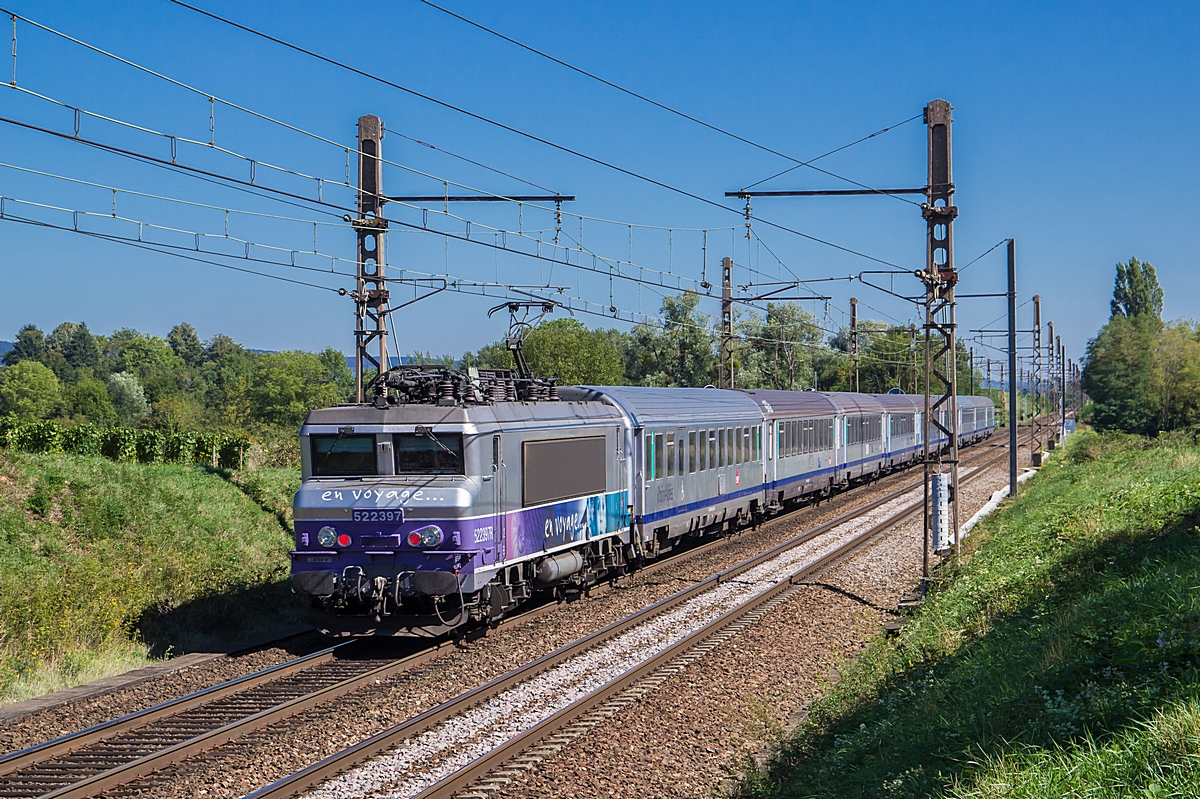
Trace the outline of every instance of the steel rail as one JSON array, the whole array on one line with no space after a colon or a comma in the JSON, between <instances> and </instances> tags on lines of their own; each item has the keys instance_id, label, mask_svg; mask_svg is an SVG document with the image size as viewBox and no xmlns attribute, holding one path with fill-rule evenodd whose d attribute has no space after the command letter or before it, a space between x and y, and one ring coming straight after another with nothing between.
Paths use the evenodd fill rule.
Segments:
<instances>
[{"instance_id":1,"label":"steel rail","mask_svg":"<svg viewBox=\"0 0 1200 799\"><path fill-rule=\"evenodd\" d=\"M7 788L2 784L20 776L19 772L44 766L54 768L54 761L78 753L128 732L328 663L334 658L336 650L354 643L349 641L167 702L22 750L0 757L0 796L84 797L127 783L179 761L271 725L376 681L428 662L458 642L445 640L408 656L217 727L143 757L134 758L82 780L47 793L22 792L18 786ZM917 486L919 482L901 488L850 511L795 538L756 556L755 562L824 532L831 527L867 512ZM722 537L704 545L685 550L636 572L650 574L695 558L727 543ZM561 603L550 602L500 621L493 629L506 629L556 609ZM738 572L725 571L684 590L689 597ZM576 643L599 640L600 634L616 635L612 625ZM792 515L787 513L766 521L763 526L774 526ZM612 584L603 584L590 588L585 595L605 592ZM662 612L671 596L650 607ZM552 653L534 664L543 663L557 653ZM63 763L63 771L69 770L70 764ZM750 568L745 563L733 569Z\"/></svg>"},{"instance_id":2,"label":"steel rail","mask_svg":"<svg viewBox=\"0 0 1200 799\"><path fill-rule=\"evenodd\" d=\"M276 679L294 674L328 661L334 656L336 650L352 642L344 642L331 647L176 698L45 742L37 745L0 756L0 777L51 758L69 753L84 746L104 740L115 735Z\"/></svg>"},{"instance_id":3,"label":"steel rail","mask_svg":"<svg viewBox=\"0 0 1200 799\"><path fill-rule=\"evenodd\" d=\"M395 747L405 739L413 737L544 672L601 643L646 622L786 551L825 533L919 487L919 481L842 514L723 571L698 582L556 650L341 751L247 795L244 799L282 799L299 795ZM583 698L502 745L486 755L418 795L421 799L449 796L527 748L531 741L539 740L612 695L607 686ZM687 650L722 626L726 626L762 604L756 599L732 610L615 681L623 688L637 680L632 675L643 676ZM810 568L824 567L855 552L871 540L922 509L924 500L914 503L834 550L761 595L768 598L793 585L798 573L810 574ZM963 479L968 481L1007 455L999 453Z\"/></svg>"},{"instance_id":4,"label":"steel rail","mask_svg":"<svg viewBox=\"0 0 1200 799\"><path fill-rule=\"evenodd\" d=\"M597 690L581 698L416 795L415 799L448 799L555 733L580 717L606 704L683 655L755 611L802 587L796 584L828 569L867 546L880 536L922 511L924 500L920 499L789 575L787 579L721 615L704 626ZM967 482L984 473L987 468L1005 455L996 455L961 480Z\"/></svg>"}]
</instances>

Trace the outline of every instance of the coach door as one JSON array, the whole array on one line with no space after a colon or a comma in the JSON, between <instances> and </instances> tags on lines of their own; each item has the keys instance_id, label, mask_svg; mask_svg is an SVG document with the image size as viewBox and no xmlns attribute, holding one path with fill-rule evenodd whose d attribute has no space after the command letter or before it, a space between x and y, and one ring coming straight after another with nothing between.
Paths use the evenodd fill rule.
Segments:
<instances>
[{"instance_id":1,"label":"coach door","mask_svg":"<svg viewBox=\"0 0 1200 799\"><path fill-rule=\"evenodd\" d=\"M507 561L505 526L504 492L505 474L501 434L494 434L492 438L491 463L493 503L493 538L495 542L497 562Z\"/></svg>"}]
</instances>

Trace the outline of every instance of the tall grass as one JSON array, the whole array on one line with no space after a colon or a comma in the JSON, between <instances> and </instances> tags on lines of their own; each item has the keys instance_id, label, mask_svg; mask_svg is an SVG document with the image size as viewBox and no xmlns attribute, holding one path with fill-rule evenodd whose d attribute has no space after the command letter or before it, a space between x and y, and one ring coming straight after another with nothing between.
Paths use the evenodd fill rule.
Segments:
<instances>
[{"instance_id":1,"label":"tall grass","mask_svg":"<svg viewBox=\"0 0 1200 799\"><path fill-rule=\"evenodd\" d=\"M741 792L747 796L812 797L929 797L1200 796L1200 543L1194 517L1200 509L1200 448L1184 438L1152 443L1134 437L1080 434L1060 459L1050 462L1019 498L981 525L963 562L945 568L944 581L894 640L878 640L811 709L807 720L780 749L767 769L749 769Z\"/></svg>"},{"instance_id":2,"label":"tall grass","mask_svg":"<svg viewBox=\"0 0 1200 799\"><path fill-rule=\"evenodd\" d=\"M101 457L26 453L0 450L0 701L28 695L144 663L147 659L217 646L299 619L302 612L285 584L291 537L282 498L299 479L293 472L270 470L258 475L235 475L195 466L114 462Z\"/></svg>"}]
</instances>

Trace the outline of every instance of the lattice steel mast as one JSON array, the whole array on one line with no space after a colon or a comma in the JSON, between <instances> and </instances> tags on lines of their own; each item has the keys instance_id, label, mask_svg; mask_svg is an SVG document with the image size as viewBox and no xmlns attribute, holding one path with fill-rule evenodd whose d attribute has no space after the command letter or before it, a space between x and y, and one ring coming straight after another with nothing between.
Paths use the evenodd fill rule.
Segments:
<instances>
[{"instance_id":1,"label":"lattice steel mast","mask_svg":"<svg viewBox=\"0 0 1200 799\"><path fill-rule=\"evenodd\" d=\"M928 133L928 169L927 200L921 207L927 225L927 265L918 274L925 286L925 412L923 417L924 463L924 503L923 592L927 586L931 537L931 479L949 466L949 505L950 537L958 548L958 436L956 326L954 291L958 278L953 259L953 223L959 211L953 202L951 118L952 107L946 100L933 100L923 111ZM931 434L935 428L947 437L948 457L941 446L932 445ZM934 380L939 396L933 399Z\"/></svg>"},{"instance_id":2,"label":"lattice steel mast","mask_svg":"<svg viewBox=\"0 0 1200 799\"><path fill-rule=\"evenodd\" d=\"M385 199L382 193L382 167L381 142L384 133L381 118L367 114L358 119L358 215L353 224L357 236L358 246L356 290L353 295L356 305L355 362L356 403L366 401L364 379L368 367L374 367L378 375L388 368L386 310L389 296L385 279L384 239L387 223L382 214ZM378 341L378 358L371 353L371 345Z\"/></svg>"}]
</instances>

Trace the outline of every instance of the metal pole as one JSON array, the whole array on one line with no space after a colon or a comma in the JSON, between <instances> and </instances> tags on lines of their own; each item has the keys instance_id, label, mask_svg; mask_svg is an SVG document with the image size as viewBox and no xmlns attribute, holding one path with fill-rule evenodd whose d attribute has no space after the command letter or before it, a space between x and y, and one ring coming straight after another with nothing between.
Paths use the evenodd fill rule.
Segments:
<instances>
[{"instance_id":1,"label":"metal pole","mask_svg":"<svg viewBox=\"0 0 1200 799\"><path fill-rule=\"evenodd\" d=\"M721 337L721 359L718 383L719 387L732 389L734 385L733 375L732 326L732 259L726 256L722 261Z\"/></svg>"},{"instance_id":2,"label":"metal pole","mask_svg":"<svg viewBox=\"0 0 1200 799\"><path fill-rule=\"evenodd\" d=\"M1018 485L1018 426L1016 404L1018 400L1017 391L1016 300L1016 264L1015 239L1009 238L1008 243L1008 288L1007 292L1008 314L1008 357L1009 379L1008 389L1009 405L1009 460L1010 496L1016 496Z\"/></svg>"},{"instance_id":3,"label":"metal pole","mask_svg":"<svg viewBox=\"0 0 1200 799\"><path fill-rule=\"evenodd\" d=\"M859 392L858 334L857 317L857 299L851 296L850 301L850 348L852 361L854 372L854 391Z\"/></svg>"},{"instance_id":4,"label":"metal pole","mask_svg":"<svg viewBox=\"0 0 1200 799\"><path fill-rule=\"evenodd\" d=\"M1066 399L1067 395L1066 364L1065 352L1061 340L1061 335L1056 338L1058 354L1058 360L1060 375L1060 443L1065 442L1066 430L1065 422L1066 420Z\"/></svg>"},{"instance_id":5,"label":"metal pole","mask_svg":"<svg viewBox=\"0 0 1200 799\"><path fill-rule=\"evenodd\" d=\"M958 278L953 259L953 223L959 211L953 203L951 105L943 100L934 100L925 107L924 114L928 137L928 199L922 206L922 214L927 223L927 267L919 274L925 286L925 411L923 419L924 445L924 531L922 593L926 590L929 576L930 508L931 477L948 464L950 468L950 517L952 528L949 532L957 550L960 546L957 523L958 437L956 324L954 290ZM930 433L933 428L946 437L949 459L944 456L941 446L931 447ZM942 384L936 402L931 399L931 382L935 377ZM932 349L935 333L939 339L937 353ZM942 412L946 412L946 424L939 418ZM948 317L947 321L939 321L939 316Z\"/></svg>"},{"instance_id":6,"label":"metal pole","mask_svg":"<svg viewBox=\"0 0 1200 799\"><path fill-rule=\"evenodd\" d=\"M1049 351L1047 368L1046 391L1047 413L1052 408L1056 409L1057 401L1054 395L1054 389L1057 382L1058 371L1056 360L1054 321L1050 320L1047 324L1048 335L1047 346Z\"/></svg>"},{"instance_id":7,"label":"metal pole","mask_svg":"<svg viewBox=\"0 0 1200 799\"><path fill-rule=\"evenodd\" d=\"M1031 456L1035 461L1035 465L1039 465L1041 449L1040 421L1039 417L1041 384L1041 320L1040 295L1034 295L1033 300L1034 305L1033 354L1032 374L1029 379L1033 402L1033 422L1031 432Z\"/></svg>"},{"instance_id":8,"label":"metal pole","mask_svg":"<svg viewBox=\"0 0 1200 799\"><path fill-rule=\"evenodd\" d=\"M356 291L353 296L356 303L355 360L356 402L362 403L366 400L364 381L367 367L373 366L379 374L388 368L386 336L386 308L389 297L385 280L384 237L387 225L381 213L385 200L382 193L381 141L383 136L383 124L378 116L366 115L358 119L358 215L354 222L358 243ZM370 343L378 341L378 359L369 352Z\"/></svg>"}]
</instances>

